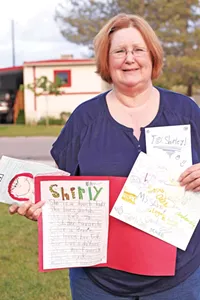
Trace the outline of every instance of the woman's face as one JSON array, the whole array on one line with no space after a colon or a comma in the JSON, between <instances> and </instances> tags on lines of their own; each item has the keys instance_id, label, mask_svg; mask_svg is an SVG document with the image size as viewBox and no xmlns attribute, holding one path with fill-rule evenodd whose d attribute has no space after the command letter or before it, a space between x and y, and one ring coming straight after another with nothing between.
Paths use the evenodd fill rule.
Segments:
<instances>
[{"instance_id":1,"label":"woman's face","mask_svg":"<svg viewBox=\"0 0 200 300\"><path fill-rule=\"evenodd\" d=\"M111 44L109 54L109 68L112 81L115 87L119 89L145 89L151 83L152 65L151 57L146 44L142 36L136 28L130 27L128 28L120 29L112 34L111 40ZM119 54L117 53L124 52L124 55Z\"/></svg>"}]
</instances>

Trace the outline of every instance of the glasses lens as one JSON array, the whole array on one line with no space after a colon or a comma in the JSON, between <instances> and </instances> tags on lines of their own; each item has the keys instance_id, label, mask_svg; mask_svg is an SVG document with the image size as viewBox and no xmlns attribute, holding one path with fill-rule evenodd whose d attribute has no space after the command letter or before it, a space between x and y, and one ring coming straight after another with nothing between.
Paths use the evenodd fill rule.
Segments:
<instances>
[{"instance_id":1,"label":"glasses lens","mask_svg":"<svg viewBox=\"0 0 200 300\"><path fill-rule=\"evenodd\" d=\"M129 51L125 49L121 49L115 50L112 52L110 53L116 58L123 58L129 54L127 53L132 53L132 55L134 55L136 57L140 57L144 55L144 54L148 51L142 48L135 48L137 49L133 49L132 51Z\"/></svg>"},{"instance_id":2,"label":"glasses lens","mask_svg":"<svg viewBox=\"0 0 200 300\"><path fill-rule=\"evenodd\" d=\"M114 51L113 50L112 55L116 58L121 58L125 57L126 53L126 50L124 49L119 49Z\"/></svg>"}]
</instances>

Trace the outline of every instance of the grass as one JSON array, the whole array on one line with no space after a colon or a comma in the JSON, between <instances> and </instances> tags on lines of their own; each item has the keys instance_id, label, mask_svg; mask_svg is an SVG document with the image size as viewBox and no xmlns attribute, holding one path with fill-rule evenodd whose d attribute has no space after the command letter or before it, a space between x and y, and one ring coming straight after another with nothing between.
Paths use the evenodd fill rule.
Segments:
<instances>
[{"instance_id":1,"label":"grass","mask_svg":"<svg viewBox=\"0 0 200 300\"><path fill-rule=\"evenodd\" d=\"M0 137L8 137L27 136L58 136L63 126L64 125L54 125L50 126L40 125L15 125L1 125L0 128Z\"/></svg>"},{"instance_id":2,"label":"grass","mask_svg":"<svg viewBox=\"0 0 200 300\"><path fill-rule=\"evenodd\" d=\"M2 204L1 202L0 207L0 265L0 276L1 280L0 287L0 299L5 300L71 300L68 278L68 271L64 270L41 273L38 271L37 232L37 223L26 219L26 218L16 215L10 216L8 212L8 205Z\"/></svg>"}]
</instances>

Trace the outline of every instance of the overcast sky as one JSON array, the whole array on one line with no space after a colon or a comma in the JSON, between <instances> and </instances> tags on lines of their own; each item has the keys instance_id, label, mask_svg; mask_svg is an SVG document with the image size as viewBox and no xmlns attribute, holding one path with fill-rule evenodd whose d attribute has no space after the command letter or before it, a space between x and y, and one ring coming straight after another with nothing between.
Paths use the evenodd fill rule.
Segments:
<instances>
[{"instance_id":1,"label":"overcast sky","mask_svg":"<svg viewBox=\"0 0 200 300\"><path fill-rule=\"evenodd\" d=\"M34 0L30 1L26 0L0 0L0 67L8 67L12 66L12 50L11 27L11 20L14 19L15 29L15 52L16 60L15 65L20 65L25 61L52 59L58 59L63 54L73 54L75 58L85 57L86 49L78 47L75 45L66 41L59 32L59 29L54 19L55 6L65 0Z\"/></svg>"}]
</instances>

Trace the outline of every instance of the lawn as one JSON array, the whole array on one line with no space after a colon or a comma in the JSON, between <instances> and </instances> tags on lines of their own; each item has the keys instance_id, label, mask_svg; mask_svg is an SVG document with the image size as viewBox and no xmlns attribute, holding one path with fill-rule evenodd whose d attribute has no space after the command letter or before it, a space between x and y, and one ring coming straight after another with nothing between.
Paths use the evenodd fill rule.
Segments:
<instances>
[{"instance_id":1,"label":"lawn","mask_svg":"<svg viewBox=\"0 0 200 300\"><path fill-rule=\"evenodd\" d=\"M10 216L8 212L8 205L0 203L0 263L0 276L1 280L0 287L0 299L5 300L71 300L68 279L68 271L64 270L42 273L38 272L37 223L16 215Z\"/></svg>"},{"instance_id":2,"label":"lawn","mask_svg":"<svg viewBox=\"0 0 200 300\"><path fill-rule=\"evenodd\" d=\"M0 137L8 137L27 136L58 136L63 126L64 125L51 125L47 126L43 125L32 125L34 126L26 125L1 125L0 128Z\"/></svg>"}]
</instances>

